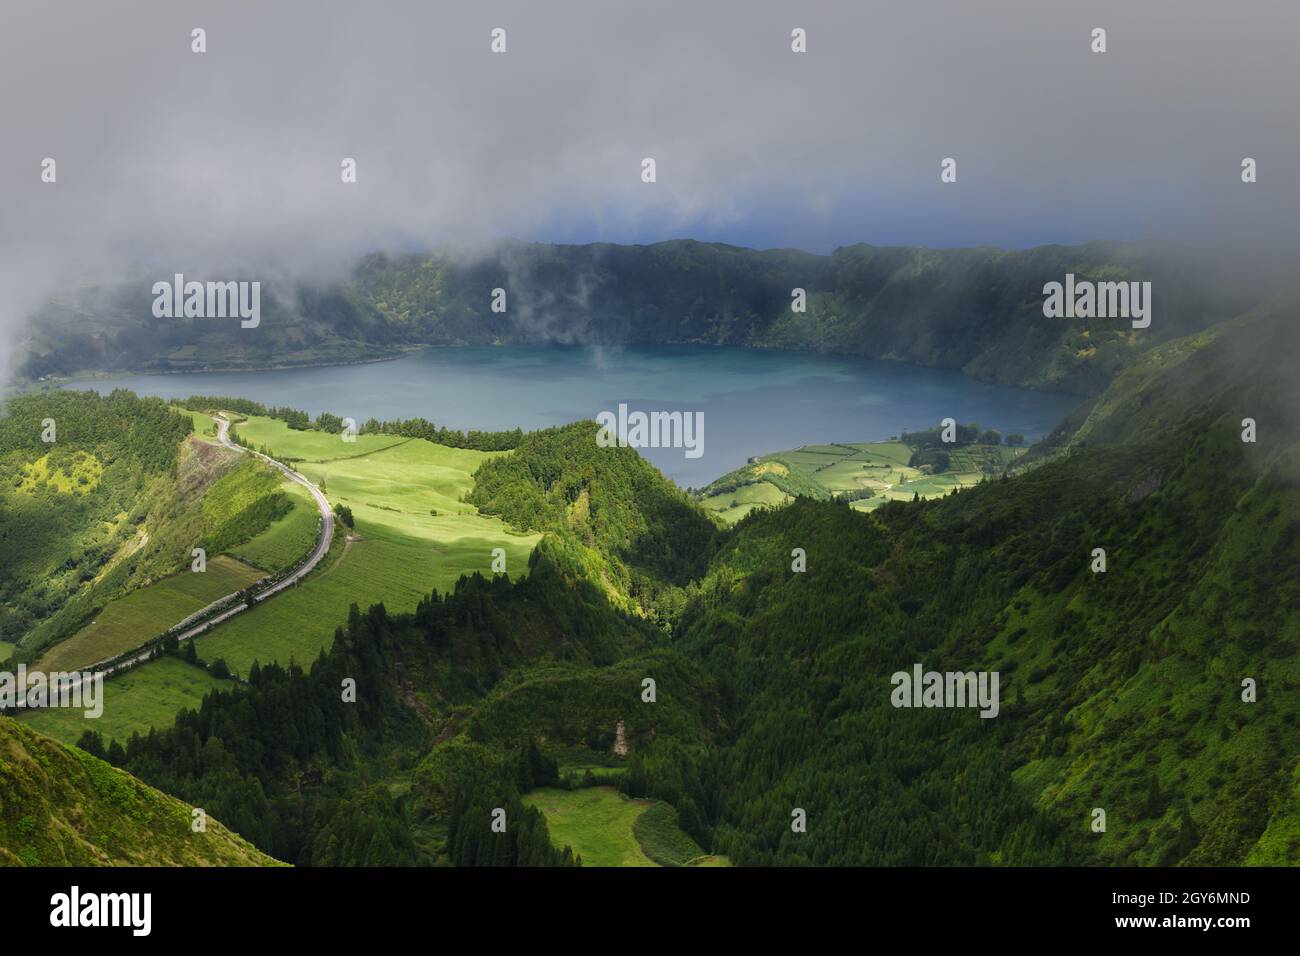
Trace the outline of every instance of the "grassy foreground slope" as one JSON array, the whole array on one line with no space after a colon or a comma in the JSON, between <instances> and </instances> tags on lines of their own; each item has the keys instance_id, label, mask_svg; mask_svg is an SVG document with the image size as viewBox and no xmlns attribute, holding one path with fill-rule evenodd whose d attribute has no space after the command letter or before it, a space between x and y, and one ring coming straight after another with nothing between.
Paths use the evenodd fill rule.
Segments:
<instances>
[{"instance_id":1,"label":"grassy foreground slope","mask_svg":"<svg viewBox=\"0 0 1300 956\"><path fill-rule=\"evenodd\" d=\"M192 832L192 807L155 790L126 773L78 749L66 747L8 718L0 718L0 864L34 866L164 865L183 866L257 866L277 864L210 816L204 832Z\"/></svg>"}]
</instances>

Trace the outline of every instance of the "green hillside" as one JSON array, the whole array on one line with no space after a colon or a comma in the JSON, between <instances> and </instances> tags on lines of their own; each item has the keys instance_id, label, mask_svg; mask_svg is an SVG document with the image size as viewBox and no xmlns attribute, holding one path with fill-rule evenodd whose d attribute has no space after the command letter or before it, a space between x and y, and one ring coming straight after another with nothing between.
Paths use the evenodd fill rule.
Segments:
<instances>
[{"instance_id":1,"label":"green hillside","mask_svg":"<svg viewBox=\"0 0 1300 956\"><path fill-rule=\"evenodd\" d=\"M192 434L192 418L161 402L118 390L108 395L62 391L23 395L9 399L0 418L0 578L0 639L15 646L14 657L75 666L87 664L140 645L210 602L308 554L315 537L314 505L308 531L282 479L266 466ZM246 543L261 567L220 557ZM193 572L195 547L206 552L206 573ZM41 440L47 420L55 422L51 443Z\"/></svg>"},{"instance_id":2,"label":"green hillside","mask_svg":"<svg viewBox=\"0 0 1300 956\"><path fill-rule=\"evenodd\" d=\"M192 807L147 786L124 772L76 748L66 747L7 718L0 717L0 864L30 866L260 866L277 864L209 815L203 832L193 832Z\"/></svg>"},{"instance_id":3,"label":"green hillside","mask_svg":"<svg viewBox=\"0 0 1300 956\"><path fill-rule=\"evenodd\" d=\"M675 591L701 573L718 531L702 510L631 448L601 448L596 441L597 426L589 421L527 434L512 454L483 464L475 473L475 485L466 499L487 514L498 515L514 527L546 532L563 538L587 578L600 582L611 602L634 613L669 612L676 604Z\"/></svg>"},{"instance_id":4,"label":"green hillside","mask_svg":"<svg viewBox=\"0 0 1300 956\"><path fill-rule=\"evenodd\" d=\"M946 445L939 437L924 435L908 436L908 440L805 446L793 450L756 456L746 465L719 478L695 494L700 505L731 525L756 508L782 505L800 496L821 500L842 500L857 510L870 511L890 501L907 501L941 496L1009 471L1026 450L1022 445L1004 445L1000 434L989 432L974 439ZM969 426L972 433L979 432L978 426Z\"/></svg>"},{"instance_id":5,"label":"green hillside","mask_svg":"<svg viewBox=\"0 0 1300 956\"><path fill-rule=\"evenodd\" d=\"M839 505L802 500L787 508L755 514L736 525L678 628L684 652L704 658L736 709L729 716L735 737L713 755L728 792L717 813L717 847L742 863L1070 863L1223 865L1266 861L1300 863L1293 794L1300 705L1295 664L1300 622L1293 569L1300 560L1300 430L1288 407L1295 385L1272 359L1287 346L1293 305L1262 311L1225 333L1121 380L1100 400L1067 454L1013 479L994 481L938 500L885 505L867 518ZM985 722L968 711L894 709L889 675L916 662L932 670L998 670L1003 713ZM1240 441L1243 408L1269 424L1258 444ZM780 823L798 805L809 812L809 833L796 836ZM791 545L808 550L808 573L789 573ZM1105 574L1090 570L1095 546L1108 551ZM1105 833L1089 830L1097 807L1108 813ZM1254 704L1241 699L1246 677L1261 689Z\"/></svg>"},{"instance_id":6,"label":"green hillside","mask_svg":"<svg viewBox=\"0 0 1300 956\"><path fill-rule=\"evenodd\" d=\"M18 645L20 654L31 657L43 646L77 629L100 603L178 568L202 535L197 494L228 466L223 457L185 440L191 424L156 400L142 400L123 390L102 398L93 393L54 393L13 397L6 402L0 429L0 638ZM41 440L51 422L50 443ZM180 490L183 479L190 493Z\"/></svg>"},{"instance_id":7,"label":"green hillside","mask_svg":"<svg viewBox=\"0 0 1300 956\"><path fill-rule=\"evenodd\" d=\"M229 652L246 682L221 681L168 727L163 714L76 737L83 747L183 801L201 804L270 856L300 865L553 865L660 862L670 865L1300 865L1295 753L1300 752L1300 582L1300 395L1285 357L1294 355L1295 301L1277 300L1218 328L1150 350L1042 445L1025 454L969 431L947 463L990 479L860 507L845 496L872 469L916 470L910 482L943 477L926 434L877 445L811 446L751 463L754 480L764 464L784 464L787 503L754 510L726 528L628 449L598 447L591 422L524 435L508 455L419 445L424 439L376 431L362 448L254 416L239 425L275 441L356 516L357 542L337 537L333 552L306 583L196 643L206 660ZM523 573L491 574L478 567L444 587L412 580L398 601L360 608L419 562L390 554L371 577L344 576L361 546L400 548L423 533L429 521L490 521L538 536ZM922 670L997 673L996 717L966 707L895 707L893 674ZM126 676L174 671L173 707L197 699L199 669L169 656ZM271 646L279 663L251 666ZM321 614L314 630L293 626Z\"/></svg>"}]
</instances>

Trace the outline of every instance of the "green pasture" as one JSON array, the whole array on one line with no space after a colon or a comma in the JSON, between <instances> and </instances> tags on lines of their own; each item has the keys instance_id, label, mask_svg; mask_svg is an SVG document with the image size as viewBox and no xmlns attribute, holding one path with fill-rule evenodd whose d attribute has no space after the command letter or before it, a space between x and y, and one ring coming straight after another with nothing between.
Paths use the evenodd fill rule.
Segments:
<instances>
[{"instance_id":1,"label":"green pasture","mask_svg":"<svg viewBox=\"0 0 1300 956\"><path fill-rule=\"evenodd\" d=\"M66 640L53 646L35 665L36 669L47 671L73 670L130 650L161 634L175 624L221 597L236 592L264 575L259 570L227 556L218 556L207 559L205 572L181 571L111 602L98 612L92 620Z\"/></svg>"},{"instance_id":2,"label":"green pasture","mask_svg":"<svg viewBox=\"0 0 1300 956\"><path fill-rule=\"evenodd\" d=\"M150 728L164 729L172 726L177 713L186 708L196 709L209 691L237 687L233 681L215 679L204 669L174 657L163 657L108 679L103 682L103 712L99 718L86 718L83 711L61 708L19 712L20 718L32 728L69 744L74 744L87 729L101 732L106 743L113 738L125 743L133 733L147 734Z\"/></svg>"}]
</instances>

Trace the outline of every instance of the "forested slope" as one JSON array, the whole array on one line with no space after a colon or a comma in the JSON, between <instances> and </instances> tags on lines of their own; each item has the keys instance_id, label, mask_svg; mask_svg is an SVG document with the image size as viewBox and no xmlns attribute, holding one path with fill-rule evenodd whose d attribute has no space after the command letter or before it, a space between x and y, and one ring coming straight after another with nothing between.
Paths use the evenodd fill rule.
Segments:
<instances>
[{"instance_id":1,"label":"forested slope","mask_svg":"<svg viewBox=\"0 0 1300 956\"><path fill-rule=\"evenodd\" d=\"M475 474L475 486L468 499L484 513L497 515L518 528L548 532L564 541L585 577L602 583L613 604L653 615L666 624L681 601L680 588L703 573L719 532L704 512L633 449L625 447L602 448L596 442L598 427L592 422L582 422L527 434L512 454L483 464Z\"/></svg>"},{"instance_id":2,"label":"forested slope","mask_svg":"<svg viewBox=\"0 0 1300 956\"><path fill-rule=\"evenodd\" d=\"M1297 652L1300 648L1300 466L1294 380L1281 356L1294 354L1290 303L1260 313L1107 392L1069 454L1035 470L929 502L889 504L867 519L840 505L808 501L751 516L737 526L683 615L680 647L705 661L733 704L733 736L717 754L716 775L730 784L717 814L717 848L742 862L1093 862L1130 864L1300 862L1294 772L1300 742ZM1001 675L1002 710L996 719L982 720L972 711L894 709L889 675L918 663L938 671L997 670ZM796 805L809 810L807 835L774 824ZM789 548L807 549L807 573L790 572ZM1242 442L1242 417L1257 417L1259 442ZM1106 832L1091 831L1095 808L1107 811ZM1094 573L1094 548L1106 549L1106 571ZM1242 700L1246 678L1258 688L1255 702Z\"/></svg>"}]
</instances>

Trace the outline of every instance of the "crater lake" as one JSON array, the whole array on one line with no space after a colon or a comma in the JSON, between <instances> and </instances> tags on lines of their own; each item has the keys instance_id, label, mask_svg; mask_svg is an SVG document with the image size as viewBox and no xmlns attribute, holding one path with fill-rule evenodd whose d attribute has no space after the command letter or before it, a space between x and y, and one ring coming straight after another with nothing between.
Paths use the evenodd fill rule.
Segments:
<instances>
[{"instance_id":1,"label":"crater lake","mask_svg":"<svg viewBox=\"0 0 1300 956\"><path fill-rule=\"evenodd\" d=\"M937 425L945 416L1037 440L1049 432L1082 400L1079 396L979 383L955 371L817 353L702 346L528 347L431 347L393 360L359 365L133 375L62 383L65 388L105 391L124 387L142 396L181 398L196 395L239 396L270 405L295 407L314 416L325 410L358 421L421 417L461 430L537 429L592 418L625 404L630 411L702 413L703 437L700 457L687 458L682 448L643 448L640 453L681 486L699 488L757 455L818 443L874 441Z\"/></svg>"}]
</instances>

